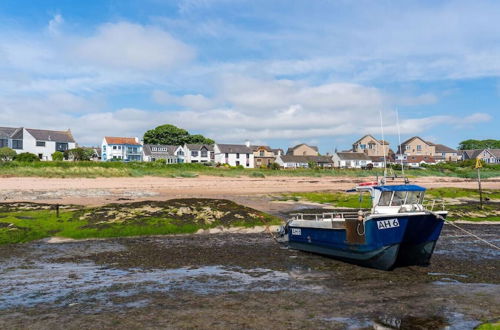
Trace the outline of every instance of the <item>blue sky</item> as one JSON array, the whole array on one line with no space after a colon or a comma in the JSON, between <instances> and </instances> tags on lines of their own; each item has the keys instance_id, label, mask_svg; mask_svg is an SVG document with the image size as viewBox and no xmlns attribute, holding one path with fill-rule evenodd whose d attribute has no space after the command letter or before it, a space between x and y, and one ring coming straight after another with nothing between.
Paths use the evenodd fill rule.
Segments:
<instances>
[{"instance_id":1,"label":"blue sky","mask_svg":"<svg viewBox=\"0 0 500 330\"><path fill-rule=\"evenodd\" d=\"M78 142L85 145L98 145L104 135L119 136L141 136L145 130L167 122L213 138L219 142L242 143L246 140L283 148L302 142L318 145L323 153L347 147L367 132L381 138L379 112L383 114L385 136L394 149L398 141L396 119L398 111L402 141L414 135L453 147L466 138L500 138L500 1L326 1L196 0L170 1L152 0L40 1L2 0L0 6L0 125L55 129L71 128Z\"/></svg>"}]
</instances>

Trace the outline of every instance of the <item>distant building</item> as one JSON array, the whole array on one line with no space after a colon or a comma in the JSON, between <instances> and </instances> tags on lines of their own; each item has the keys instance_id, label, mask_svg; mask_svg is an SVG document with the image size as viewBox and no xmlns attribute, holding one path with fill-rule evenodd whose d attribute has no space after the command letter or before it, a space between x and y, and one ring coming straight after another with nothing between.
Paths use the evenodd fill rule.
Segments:
<instances>
[{"instance_id":1,"label":"distant building","mask_svg":"<svg viewBox=\"0 0 500 330\"><path fill-rule=\"evenodd\" d=\"M10 147L18 153L28 152L38 156L40 160L52 160L52 154L56 151L64 152L70 149L74 149L76 147L76 143L70 130L65 131L61 131L37 129L24 128L0 127L0 147Z\"/></svg>"},{"instance_id":2,"label":"distant building","mask_svg":"<svg viewBox=\"0 0 500 330\"><path fill-rule=\"evenodd\" d=\"M480 159L484 162L490 164L496 164L500 163L500 149L477 149L473 150L463 150L459 151L460 156L463 160L474 159Z\"/></svg>"},{"instance_id":3,"label":"distant building","mask_svg":"<svg viewBox=\"0 0 500 330\"><path fill-rule=\"evenodd\" d=\"M459 155L457 150L451 148L441 144L435 144L435 152L434 157L437 162L446 161L451 161L455 162L459 160L461 158Z\"/></svg>"},{"instance_id":4,"label":"distant building","mask_svg":"<svg viewBox=\"0 0 500 330\"><path fill-rule=\"evenodd\" d=\"M334 164L331 156L306 156L284 155L278 155L276 158L276 163L278 163L281 167L285 169L308 168L311 163L313 163L322 168L332 168Z\"/></svg>"},{"instance_id":5,"label":"distant building","mask_svg":"<svg viewBox=\"0 0 500 330\"><path fill-rule=\"evenodd\" d=\"M293 147L288 148L286 155L303 156L318 156L319 154L318 147L316 146L310 146L306 144L300 144Z\"/></svg>"},{"instance_id":6,"label":"distant building","mask_svg":"<svg viewBox=\"0 0 500 330\"><path fill-rule=\"evenodd\" d=\"M142 146L137 137L104 137L101 148L102 152L101 161L142 161L143 154Z\"/></svg>"},{"instance_id":7,"label":"distant building","mask_svg":"<svg viewBox=\"0 0 500 330\"><path fill-rule=\"evenodd\" d=\"M227 164L231 166L242 166L246 168L254 168L254 155L252 149L246 145L224 144L214 144L214 160L216 164Z\"/></svg>"},{"instance_id":8,"label":"distant building","mask_svg":"<svg viewBox=\"0 0 500 330\"><path fill-rule=\"evenodd\" d=\"M371 164L373 160L369 156L364 153L360 152L337 152L332 155L334 166L340 168L364 168Z\"/></svg>"},{"instance_id":9,"label":"distant building","mask_svg":"<svg viewBox=\"0 0 500 330\"><path fill-rule=\"evenodd\" d=\"M398 155L402 154L407 155L423 155L434 156L436 153L436 148L435 144L424 140L417 136L415 136L403 142L398 148Z\"/></svg>"},{"instance_id":10,"label":"distant building","mask_svg":"<svg viewBox=\"0 0 500 330\"><path fill-rule=\"evenodd\" d=\"M436 160L433 156L423 155L404 155L402 161L405 166L410 167L416 168L421 167L422 164L429 164L431 165L436 164Z\"/></svg>"},{"instance_id":11,"label":"distant building","mask_svg":"<svg viewBox=\"0 0 500 330\"><path fill-rule=\"evenodd\" d=\"M268 167L275 162L276 158L275 154L270 147L266 146L250 146L253 152L254 157L255 167Z\"/></svg>"},{"instance_id":12,"label":"distant building","mask_svg":"<svg viewBox=\"0 0 500 330\"><path fill-rule=\"evenodd\" d=\"M179 162L176 153L179 149L183 149L181 146L167 145L162 145L144 144L142 149L143 151L143 161L148 162L153 162L159 160L165 161L166 164L174 164Z\"/></svg>"},{"instance_id":13,"label":"distant building","mask_svg":"<svg viewBox=\"0 0 500 330\"><path fill-rule=\"evenodd\" d=\"M208 163L214 161L214 150L213 145L199 144L186 144L183 146L184 156L184 162L189 163Z\"/></svg>"},{"instance_id":14,"label":"distant building","mask_svg":"<svg viewBox=\"0 0 500 330\"><path fill-rule=\"evenodd\" d=\"M369 156L384 156L384 154L387 156L390 149L388 142L383 140L379 140L375 138L371 135L366 135L361 138L355 142L353 144L352 152L362 152Z\"/></svg>"}]
</instances>

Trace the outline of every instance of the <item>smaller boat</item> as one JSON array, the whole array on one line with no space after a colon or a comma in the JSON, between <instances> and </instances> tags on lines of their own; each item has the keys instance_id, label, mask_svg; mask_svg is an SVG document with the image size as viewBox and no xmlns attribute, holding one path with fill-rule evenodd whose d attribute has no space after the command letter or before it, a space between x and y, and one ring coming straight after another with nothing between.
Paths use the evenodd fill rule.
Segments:
<instances>
[{"instance_id":1,"label":"smaller boat","mask_svg":"<svg viewBox=\"0 0 500 330\"><path fill-rule=\"evenodd\" d=\"M414 265L428 265L432 255L448 211L438 211L434 212L425 208L422 204L426 188L420 186L408 184L405 180L405 184L395 185L387 185L376 182L369 182L360 184L349 192L369 193L371 200L371 209L364 209L316 214L293 214L285 226L281 230L281 234L288 238L289 248L316 253L329 256L352 263L384 270L390 270L397 266Z\"/></svg>"}]
</instances>

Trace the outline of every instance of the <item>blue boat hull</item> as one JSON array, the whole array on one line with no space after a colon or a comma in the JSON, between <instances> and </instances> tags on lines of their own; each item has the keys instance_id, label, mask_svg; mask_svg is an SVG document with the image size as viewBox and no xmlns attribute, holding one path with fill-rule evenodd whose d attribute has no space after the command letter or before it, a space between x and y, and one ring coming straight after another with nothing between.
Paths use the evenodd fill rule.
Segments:
<instances>
[{"instance_id":1,"label":"blue boat hull","mask_svg":"<svg viewBox=\"0 0 500 330\"><path fill-rule=\"evenodd\" d=\"M357 264L378 269L389 270L397 266L414 265L427 265L430 261L436 242L439 237L444 221L432 214L420 214L418 215L390 216L379 218L368 219L364 225L363 243L349 241L346 229L332 229L289 226L288 232L289 244L291 248L320 254Z\"/></svg>"}]
</instances>

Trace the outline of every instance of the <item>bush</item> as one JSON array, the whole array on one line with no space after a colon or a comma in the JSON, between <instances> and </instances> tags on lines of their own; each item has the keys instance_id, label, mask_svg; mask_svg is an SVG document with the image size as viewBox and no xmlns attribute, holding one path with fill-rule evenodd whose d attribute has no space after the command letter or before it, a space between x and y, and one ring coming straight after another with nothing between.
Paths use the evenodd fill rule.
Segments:
<instances>
[{"instance_id":1,"label":"bush","mask_svg":"<svg viewBox=\"0 0 500 330\"><path fill-rule=\"evenodd\" d=\"M52 156L52 160L55 161L62 161L64 159L64 155L63 153L59 151L55 151L51 156Z\"/></svg>"},{"instance_id":2,"label":"bush","mask_svg":"<svg viewBox=\"0 0 500 330\"><path fill-rule=\"evenodd\" d=\"M28 152L24 152L24 153L17 154L13 159L16 161L23 162L36 162L40 160L37 155Z\"/></svg>"},{"instance_id":3,"label":"bush","mask_svg":"<svg viewBox=\"0 0 500 330\"><path fill-rule=\"evenodd\" d=\"M0 148L0 161L9 161L13 159L17 154L14 150L8 147L4 147Z\"/></svg>"},{"instance_id":4,"label":"bush","mask_svg":"<svg viewBox=\"0 0 500 330\"><path fill-rule=\"evenodd\" d=\"M275 170L279 170L281 168L279 164L275 162L270 165L270 169Z\"/></svg>"}]
</instances>

